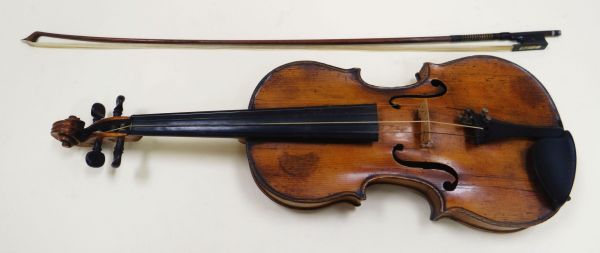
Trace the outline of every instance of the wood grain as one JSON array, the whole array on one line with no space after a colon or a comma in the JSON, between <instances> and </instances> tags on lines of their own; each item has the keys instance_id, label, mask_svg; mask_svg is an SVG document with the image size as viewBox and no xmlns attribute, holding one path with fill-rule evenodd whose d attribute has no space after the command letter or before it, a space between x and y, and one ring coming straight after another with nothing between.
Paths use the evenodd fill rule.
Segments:
<instances>
[{"instance_id":1,"label":"wood grain","mask_svg":"<svg viewBox=\"0 0 600 253\"><path fill-rule=\"evenodd\" d=\"M247 153L255 181L264 193L277 202L294 208L315 208L338 202L349 202L357 206L366 198L365 187L375 183L391 183L413 188L424 194L432 207L431 220L446 217L483 229L498 231L516 231L541 222L551 217L554 213L532 176L526 160L527 151L533 142L526 140L507 140L481 145L469 144L464 135L463 127L431 124L431 131L446 134L431 134L432 145L425 147L421 146L420 123L393 124L379 124L379 142L368 144L335 144L247 141ZM258 85L250 103L250 109L377 103L379 121L413 120L422 98L402 98L394 101L402 105L400 109L391 108L388 101L392 95L436 93L430 82L435 79L443 81L447 86L447 93L442 96L428 99L431 121L454 122L461 111L455 108L488 109L493 118L509 122L537 126L561 126L559 115L551 99L539 81L524 69L508 61L488 56L473 56L441 64L425 63L419 73L420 79L417 83L397 88L383 88L370 85L361 80L359 69L342 69L315 62L296 62L284 65L272 71ZM458 173L458 186L452 191L444 190L442 183L453 178L443 171L402 166L393 159L394 155L404 160L434 162L449 165ZM392 154L393 146L401 143L405 149Z\"/></svg>"}]
</instances>

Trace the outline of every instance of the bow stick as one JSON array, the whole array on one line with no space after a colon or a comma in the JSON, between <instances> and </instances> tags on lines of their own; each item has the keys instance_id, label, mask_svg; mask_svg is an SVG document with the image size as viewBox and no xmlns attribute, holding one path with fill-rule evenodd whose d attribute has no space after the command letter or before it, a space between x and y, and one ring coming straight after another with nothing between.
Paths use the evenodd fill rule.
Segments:
<instances>
[{"instance_id":1,"label":"bow stick","mask_svg":"<svg viewBox=\"0 0 600 253\"><path fill-rule=\"evenodd\" d=\"M387 50L410 51L511 51L544 50L548 45L545 37L554 37L562 35L560 30L519 32L513 33L507 32L495 33L460 35L415 37L379 38L329 39L301 39L279 40L212 40L162 39L126 38L87 36L51 33L36 31L21 41L35 47L58 48L118 49L151 48L274 48L297 49L334 49L357 50ZM411 46L406 44L417 44L474 42L478 41L511 41L517 43L510 45L492 45L459 47L454 45L442 47L438 45L425 47ZM39 42L42 37L71 41L67 43L53 42Z\"/></svg>"}]
</instances>

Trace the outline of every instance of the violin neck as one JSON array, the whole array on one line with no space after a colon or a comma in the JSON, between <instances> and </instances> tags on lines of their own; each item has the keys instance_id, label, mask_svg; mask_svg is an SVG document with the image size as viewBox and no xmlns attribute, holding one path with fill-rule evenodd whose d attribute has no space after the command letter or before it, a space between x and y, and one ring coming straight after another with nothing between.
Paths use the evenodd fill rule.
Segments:
<instances>
[{"instance_id":1,"label":"violin neck","mask_svg":"<svg viewBox=\"0 0 600 253\"><path fill-rule=\"evenodd\" d=\"M373 142L378 140L378 118L376 105L351 105L293 108L245 110L153 114L137 115L130 116L131 126L128 133L132 135L149 136L215 137L242 138L289 141L297 141L358 142Z\"/></svg>"}]
</instances>

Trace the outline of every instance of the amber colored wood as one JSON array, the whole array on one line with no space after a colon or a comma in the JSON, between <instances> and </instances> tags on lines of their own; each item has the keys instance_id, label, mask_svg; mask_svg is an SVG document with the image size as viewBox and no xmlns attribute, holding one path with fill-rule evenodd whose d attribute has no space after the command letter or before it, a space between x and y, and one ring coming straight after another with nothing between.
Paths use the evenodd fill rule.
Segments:
<instances>
[{"instance_id":1,"label":"amber colored wood","mask_svg":"<svg viewBox=\"0 0 600 253\"><path fill-rule=\"evenodd\" d=\"M131 135L126 134L128 133L107 131L95 131L85 138L81 139L81 134L84 130L85 123L75 116L70 116L66 119L54 122L51 129L51 136L60 141L63 147L69 148L73 146L77 146L86 147L93 146L94 142L99 139L101 140L114 141L121 137L124 138L124 142L132 142L139 141L143 136ZM101 119L88 128L93 130L94 126L105 124L117 121L128 120L130 117L118 116Z\"/></svg>"},{"instance_id":2,"label":"amber colored wood","mask_svg":"<svg viewBox=\"0 0 600 253\"><path fill-rule=\"evenodd\" d=\"M465 131L462 127L431 124L431 131L451 134L431 134L431 145L421 146L420 124L416 123L380 124L379 141L371 144L330 144L247 141L247 153L254 179L263 192L278 203L295 208L315 208L338 202L349 202L358 206L366 197L366 186L376 183L397 184L415 189L423 194L431 205L431 220L447 217L479 228L496 231L516 231L544 221L555 213L536 184L527 166L526 153L532 142L525 140L508 140L481 145L470 144L464 138ZM284 65L272 71L258 85L250 103L250 109L377 103L380 121L407 120L415 119L415 113L423 98L399 98L395 102L402 104L401 109L394 109L387 103L391 96L403 94L415 94L436 92L429 83L434 79L442 80L448 87L446 95L427 99L431 121L455 122L460 110L450 108L488 109L492 117L508 122L537 126L561 126L560 118L552 101L539 81L524 69L508 61L488 56L473 56L441 64L425 63L419 73L421 80L414 84L396 88L383 88L370 85L361 80L359 69L342 69L315 62L296 62ZM443 163L454 168L459 173L459 183L454 191L446 191L441 185L453 177L439 170L427 170L402 166L393 159L392 149L396 144L403 144L405 148L394 155L407 160Z\"/></svg>"}]
</instances>

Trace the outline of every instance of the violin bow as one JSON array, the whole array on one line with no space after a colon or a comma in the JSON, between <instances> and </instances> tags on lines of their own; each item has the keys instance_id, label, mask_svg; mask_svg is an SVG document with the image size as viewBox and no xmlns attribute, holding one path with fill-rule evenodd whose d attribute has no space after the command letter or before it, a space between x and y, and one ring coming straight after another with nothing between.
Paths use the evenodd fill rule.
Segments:
<instances>
[{"instance_id":1,"label":"violin bow","mask_svg":"<svg viewBox=\"0 0 600 253\"><path fill-rule=\"evenodd\" d=\"M545 37L556 37L561 35L561 30L548 30L544 31L517 32L513 33L507 32L479 34L418 37L376 38L332 39L301 39L279 40L240 40L166 39L123 38L74 35L52 33L36 31L21 41L33 47L56 48L114 49L161 48L245 48L268 49L274 48L289 49L331 49L354 50L385 51L514 51L543 50L549 45ZM510 45L501 45L459 46L454 45L440 46L436 43L482 42L480 41L511 41L517 43ZM41 37L62 40L68 42L40 42ZM413 44L431 44L428 46L417 46Z\"/></svg>"}]
</instances>

